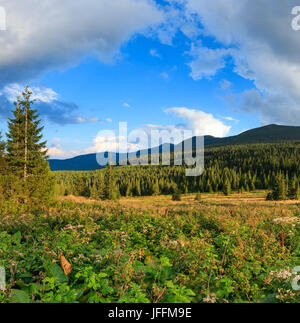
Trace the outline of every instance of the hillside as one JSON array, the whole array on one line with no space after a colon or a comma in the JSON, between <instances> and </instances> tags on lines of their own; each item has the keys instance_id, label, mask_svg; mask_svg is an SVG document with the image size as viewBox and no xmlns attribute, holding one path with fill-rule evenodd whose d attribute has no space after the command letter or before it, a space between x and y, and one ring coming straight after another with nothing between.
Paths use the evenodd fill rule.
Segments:
<instances>
[{"instance_id":1,"label":"hillside","mask_svg":"<svg viewBox=\"0 0 300 323\"><path fill-rule=\"evenodd\" d=\"M207 147L231 145L263 143L269 143L291 141L296 141L300 140L300 127L272 125L269 125L267 126L249 130L238 135L224 138L216 138L212 136L205 136L205 146ZM99 169L101 168L97 162L96 158L96 154L91 154L74 157L70 159L60 160L50 159L49 164L52 171L86 171ZM125 155L117 155L116 159L121 160L127 156ZM138 152L142 155L148 154L148 150ZM161 151L161 147L155 149L156 152ZM174 146L171 144L171 152Z\"/></svg>"}]
</instances>

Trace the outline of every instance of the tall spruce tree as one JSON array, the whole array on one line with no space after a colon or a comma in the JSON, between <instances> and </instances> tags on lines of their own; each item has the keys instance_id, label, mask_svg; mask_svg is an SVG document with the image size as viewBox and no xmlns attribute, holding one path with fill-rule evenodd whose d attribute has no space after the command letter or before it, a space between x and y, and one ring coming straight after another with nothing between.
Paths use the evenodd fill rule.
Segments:
<instances>
[{"instance_id":1,"label":"tall spruce tree","mask_svg":"<svg viewBox=\"0 0 300 323\"><path fill-rule=\"evenodd\" d=\"M108 200L112 200L113 198L114 183L113 172L111 157L108 165L107 166L104 181L105 181L104 194L104 199Z\"/></svg>"},{"instance_id":2,"label":"tall spruce tree","mask_svg":"<svg viewBox=\"0 0 300 323\"><path fill-rule=\"evenodd\" d=\"M42 141L42 135L43 127L40 126L41 121L37 110L33 109L34 100L32 100L32 93L27 85L20 98L18 96L13 113L13 118L9 119L7 136L8 140L7 145L7 157L8 163L13 175L17 180L22 182L22 197L23 201L29 204L39 204L49 200L53 192L54 179L51 175L47 159L46 141Z\"/></svg>"},{"instance_id":3,"label":"tall spruce tree","mask_svg":"<svg viewBox=\"0 0 300 323\"><path fill-rule=\"evenodd\" d=\"M231 183L229 179L227 178L226 177L223 188L223 192L225 196L229 196L231 193Z\"/></svg>"},{"instance_id":4,"label":"tall spruce tree","mask_svg":"<svg viewBox=\"0 0 300 323\"><path fill-rule=\"evenodd\" d=\"M295 176L289 181L288 192L288 199L293 200L298 200L299 198L299 188L298 181L296 176Z\"/></svg>"},{"instance_id":5,"label":"tall spruce tree","mask_svg":"<svg viewBox=\"0 0 300 323\"><path fill-rule=\"evenodd\" d=\"M272 199L276 201L285 200L286 198L286 188L284 176L281 173L276 177L275 182L273 188L272 195Z\"/></svg>"},{"instance_id":6,"label":"tall spruce tree","mask_svg":"<svg viewBox=\"0 0 300 323\"><path fill-rule=\"evenodd\" d=\"M22 134L22 126L24 126L24 116L21 110L21 101L18 95L17 100L14 104L16 108L12 111L13 117L8 119L8 127L9 131L7 134L7 159L10 171L10 172L16 176L21 177L21 173L24 168L24 145L21 143L25 141Z\"/></svg>"}]
</instances>

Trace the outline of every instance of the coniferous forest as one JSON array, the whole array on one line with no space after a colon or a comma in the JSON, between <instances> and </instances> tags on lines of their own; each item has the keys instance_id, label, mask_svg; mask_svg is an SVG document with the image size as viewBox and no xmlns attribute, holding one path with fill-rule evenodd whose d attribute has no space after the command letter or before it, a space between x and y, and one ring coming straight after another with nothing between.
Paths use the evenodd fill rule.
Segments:
<instances>
[{"instance_id":1,"label":"coniferous forest","mask_svg":"<svg viewBox=\"0 0 300 323\"><path fill-rule=\"evenodd\" d=\"M6 275L0 286L0 303L248 303L299 303L300 295L297 286L297 268L300 258L300 220L299 216L300 142L288 142L208 147L205 152L205 169L203 175L196 177L185 177L185 166L108 166L102 170L87 172L50 172L46 144L43 139L43 127L30 90L27 86L22 95L16 99L15 107L8 122L7 141L0 141L0 268L4 268Z\"/></svg>"},{"instance_id":2,"label":"coniferous forest","mask_svg":"<svg viewBox=\"0 0 300 323\"><path fill-rule=\"evenodd\" d=\"M210 148L205 149L205 169L203 175L198 177L186 177L185 172L185 166L125 166L109 168L109 178L106 170L90 172L54 172L56 181L56 195L71 195L89 197L96 199L102 199L106 196L105 192L108 177L115 197L122 196L140 196L169 195L178 190L183 193L214 193L227 191L240 192L249 192L257 190L272 190L282 186L283 194L279 196L270 194L268 199L282 200L290 198L296 200L298 196L300 164L299 158L300 154L300 143L293 142L286 143L241 145Z\"/></svg>"}]
</instances>

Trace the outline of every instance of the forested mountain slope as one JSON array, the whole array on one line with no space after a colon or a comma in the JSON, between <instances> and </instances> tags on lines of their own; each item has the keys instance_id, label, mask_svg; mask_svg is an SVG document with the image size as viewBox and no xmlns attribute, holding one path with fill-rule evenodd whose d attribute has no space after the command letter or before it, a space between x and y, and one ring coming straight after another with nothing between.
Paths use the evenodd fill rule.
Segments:
<instances>
[{"instance_id":1,"label":"forested mountain slope","mask_svg":"<svg viewBox=\"0 0 300 323\"><path fill-rule=\"evenodd\" d=\"M271 125L247 131L239 135L225 138L217 138L210 136L205 136L204 139L206 147L220 146L261 143L269 143L293 141L295 142L300 141L300 127ZM84 155L69 159L63 160L49 160L51 170L56 171L85 171L101 169L96 159L96 154L90 154L88 155ZM147 150L141 152L141 154L148 154ZM154 149L157 150L161 150L161 147ZM117 156L117 160L123 157ZM174 147L172 144L171 149L172 151Z\"/></svg>"}]
</instances>

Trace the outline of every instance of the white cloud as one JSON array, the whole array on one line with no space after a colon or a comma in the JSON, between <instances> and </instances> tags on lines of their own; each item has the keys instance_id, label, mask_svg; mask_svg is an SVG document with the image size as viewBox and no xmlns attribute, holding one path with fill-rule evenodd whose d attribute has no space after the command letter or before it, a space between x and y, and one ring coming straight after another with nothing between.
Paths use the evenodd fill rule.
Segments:
<instances>
[{"instance_id":1,"label":"white cloud","mask_svg":"<svg viewBox=\"0 0 300 323\"><path fill-rule=\"evenodd\" d=\"M82 123L93 122L93 123L97 122L101 122L101 120L100 119L95 117L91 117L87 118L87 117L78 116L77 118L76 116L77 123Z\"/></svg>"},{"instance_id":2,"label":"white cloud","mask_svg":"<svg viewBox=\"0 0 300 323\"><path fill-rule=\"evenodd\" d=\"M50 147L52 148L48 148L48 155L50 158L51 159L66 159L74 157L80 155L80 152L76 151L72 151L66 152L56 147Z\"/></svg>"},{"instance_id":3,"label":"white cloud","mask_svg":"<svg viewBox=\"0 0 300 323\"><path fill-rule=\"evenodd\" d=\"M42 116L49 121L61 125L69 124L86 123L104 123L110 121L103 121L96 117L87 117L76 114L76 113L79 108L75 103L69 102L59 101L59 94L50 88L32 87L31 86L30 90L33 94L32 99L36 100L34 106ZM21 96L24 86L20 84L15 83L5 86L0 93L0 117L8 118L10 112L13 108L13 103L16 99L17 96Z\"/></svg>"},{"instance_id":4,"label":"white cloud","mask_svg":"<svg viewBox=\"0 0 300 323\"><path fill-rule=\"evenodd\" d=\"M164 72L163 71L160 75L162 78L166 80L170 78L169 77L168 73Z\"/></svg>"},{"instance_id":5,"label":"white cloud","mask_svg":"<svg viewBox=\"0 0 300 323\"><path fill-rule=\"evenodd\" d=\"M221 117L224 119L229 121L233 121L238 122L238 120L231 117Z\"/></svg>"},{"instance_id":6,"label":"white cloud","mask_svg":"<svg viewBox=\"0 0 300 323\"><path fill-rule=\"evenodd\" d=\"M123 107L130 108L131 108L131 105L125 102L123 105Z\"/></svg>"},{"instance_id":7,"label":"white cloud","mask_svg":"<svg viewBox=\"0 0 300 323\"><path fill-rule=\"evenodd\" d=\"M189 55L193 57L193 61L188 64L192 71L190 75L194 80L200 80L204 78L210 78L215 75L217 71L225 67L226 65L226 56L228 56L228 50L222 49L211 49L204 47L201 44L197 45L193 44Z\"/></svg>"},{"instance_id":8,"label":"white cloud","mask_svg":"<svg viewBox=\"0 0 300 323\"><path fill-rule=\"evenodd\" d=\"M188 138L195 136L211 135L217 137L223 137L227 135L232 127L226 126L223 122L215 118L212 114L208 114L202 111L190 109L183 107L176 107L165 110L166 113L172 113L177 117L184 120L185 123L176 125L162 125L148 124L135 129L129 133L127 133L127 143L125 135L120 135L117 130L101 130L93 140L93 145L83 150L81 154L103 153L107 151L112 152L130 153L145 149L151 146L151 134L153 135L158 131L160 136L164 137L164 134L171 134L172 140L165 141L162 143L170 143L170 141L176 144L182 142L187 134L187 130L191 132L191 134ZM56 153L64 153L62 152L56 151ZM235 119L228 118L228 120L233 120Z\"/></svg>"},{"instance_id":9,"label":"white cloud","mask_svg":"<svg viewBox=\"0 0 300 323\"><path fill-rule=\"evenodd\" d=\"M196 0L179 0L186 5L186 15L187 19L198 14L198 21L203 25L202 34L215 37L216 41L224 45L233 59L235 66L235 72L241 76L253 82L258 91L245 93L243 98L247 100L239 107L245 110L258 113L261 117L262 122L276 122L294 124L300 124L300 87L300 34L291 28L292 15L291 10L295 5L294 0L275 0L271 1L267 0L254 1L246 0L242 1L228 0L200 1ZM220 69L224 67L224 62L219 50L210 49L216 53L206 49L201 49L197 59L197 52L191 66L193 70L192 76L196 79L202 79L205 75L212 76ZM203 62L203 55L210 57L212 62L215 57L215 64L208 64L208 72ZM253 94L252 101L256 100L256 106L246 104L250 94Z\"/></svg>"},{"instance_id":10,"label":"white cloud","mask_svg":"<svg viewBox=\"0 0 300 323\"><path fill-rule=\"evenodd\" d=\"M84 154L99 153L108 151L111 152L115 152L122 151L126 145L126 138L122 136L118 136L113 134L111 131L107 131L105 135L105 131L102 131L97 135L93 141L93 146L89 147L84 150ZM131 143L127 143L127 146L130 151L138 151L141 147L137 144Z\"/></svg>"},{"instance_id":11,"label":"white cloud","mask_svg":"<svg viewBox=\"0 0 300 323\"><path fill-rule=\"evenodd\" d=\"M49 103L53 101L58 100L58 94L53 90L49 88L33 87L30 90L33 92L32 99L35 100L46 103ZM6 96L9 100L9 101L13 102L15 101L17 96L21 96L21 95L24 90L24 86L21 86L23 85L16 83L6 85L0 94L2 94Z\"/></svg>"},{"instance_id":12,"label":"white cloud","mask_svg":"<svg viewBox=\"0 0 300 323\"><path fill-rule=\"evenodd\" d=\"M51 147L53 148L49 148L48 151L48 155L52 158L56 156L61 156L65 155L65 152L64 152L56 147Z\"/></svg>"},{"instance_id":13,"label":"white cloud","mask_svg":"<svg viewBox=\"0 0 300 323\"><path fill-rule=\"evenodd\" d=\"M151 49L150 51L150 55L157 58L161 58L160 54L158 53L156 49Z\"/></svg>"},{"instance_id":14,"label":"white cloud","mask_svg":"<svg viewBox=\"0 0 300 323\"><path fill-rule=\"evenodd\" d=\"M208 114L204 112L199 110L189 109L185 107L176 107L165 110L168 113L172 113L176 116L186 121L186 125L184 125L185 128L193 131L194 135L199 136L205 135L209 135L217 137L225 137L230 131L231 127L226 125L221 121L215 118L212 114Z\"/></svg>"},{"instance_id":15,"label":"white cloud","mask_svg":"<svg viewBox=\"0 0 300 323\"><path fill-rule=\"evenodd\" d=\"M134 34L147 32L148 28L157 26L164 20L164 13L158 9L153 1L145 0L63 0L42 1L30 0L2 0L1 5L6 8L7 18L7 31L0 34L0 87L9 83L18 82L34 78L51 69L62 69L77 64L88 55L93 55L104 61L109 61L118 52L120 45L130 39Z\"/></svg>"},{"instance_id":16,"label":"white cloud","mask_svg":"<svg viewBox=\"0 0 300 323\"><path fill-rule=\"evenodd\" d=\"M300 109L297 103L293 101L293 98L288 98L284 95L278 94L262 94L255 89L251 90L247 90L240 94L233 97L228 97L229 103L232 106L241 109L246 112L253 113L260 113L261 115L260 119L262 124L265 125L273 123L285 125L286 124L295 125L299 125L300 121L300 117L298 112L296 111Z\"/></svg>"}]
</instances>

